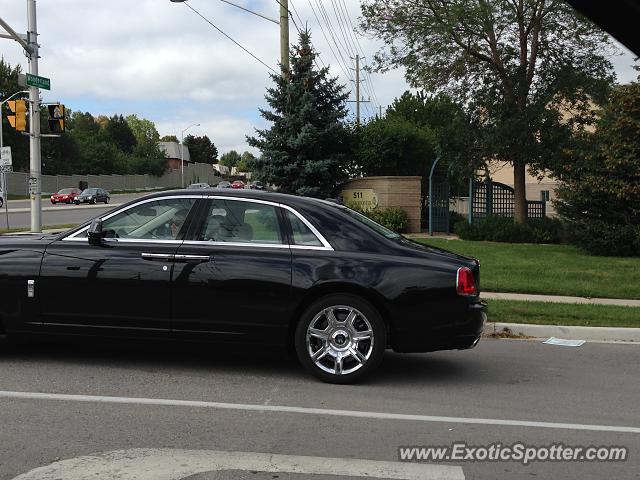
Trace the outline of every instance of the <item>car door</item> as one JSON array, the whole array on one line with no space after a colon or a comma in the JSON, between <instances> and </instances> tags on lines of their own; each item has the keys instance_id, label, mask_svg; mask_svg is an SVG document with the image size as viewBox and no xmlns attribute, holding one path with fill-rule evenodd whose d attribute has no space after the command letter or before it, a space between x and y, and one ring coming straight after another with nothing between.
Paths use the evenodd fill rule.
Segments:
<instances>
[{"instance_id":1,"label":"car door","mask_svg":"<svg viewBox=\"0 0 640 480\"><path fill-rule=\"evenodd\" d=\"M132 335L138 334L167 336L170 327L171 309L170 282L175 254L189 226L190 216L198 197L171 196L144 200L107 215L102 219L103 229L107 236L99 246L89 244L86 235L87 227L49 245L43 258L37 287L41 300L41 317L43 324L53 330L68 333L94 331L103 333L107 330Z\"/></svg>"},{"instance_id":2,"label":"car door","mask_svg":"<svg viewBox=\"0 0 640 480\"><path fill-rule=\"evenodd\" d=\"M172 281L172 294L174 306L173 327L175 337L196 339L243 340L262 342L282 341L293 308L290 303L291 271L291 252L281 227L281 214L279 206L274 203L234 197L212 196L205 201L199 215L199 222L177 251Z\"/></svg>"}]
</instances>

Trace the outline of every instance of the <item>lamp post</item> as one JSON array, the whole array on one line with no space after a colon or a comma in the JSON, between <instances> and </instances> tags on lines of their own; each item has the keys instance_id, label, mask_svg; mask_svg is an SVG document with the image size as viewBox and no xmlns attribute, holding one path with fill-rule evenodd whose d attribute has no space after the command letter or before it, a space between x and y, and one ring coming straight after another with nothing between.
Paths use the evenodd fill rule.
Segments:
<instances>
[{"instance_id":1,"label":"lamp post","mask_svg":"<svg viewBox=\"0 0 640 480\"><path fill-rule=\"evenodd\" d=\"M184 133L191 128L195 126L200 126L200 123L190 125L181 131L181 143L180 147L181 151L181 187L184 188L184 137Z\"/></svg>"}]
</instances>

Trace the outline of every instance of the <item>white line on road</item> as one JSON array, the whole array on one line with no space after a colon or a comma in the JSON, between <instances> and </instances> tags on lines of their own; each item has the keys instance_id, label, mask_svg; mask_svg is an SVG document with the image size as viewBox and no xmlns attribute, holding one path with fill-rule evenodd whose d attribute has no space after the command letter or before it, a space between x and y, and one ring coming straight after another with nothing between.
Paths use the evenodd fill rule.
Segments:
<instances>
[{"instance_id":1,"label":"white line on road","mask_svg":"<svg viewBox=\"0 0 640 480\"><path fill-rule=\"evenodd\" d=\"M461 467L354 459L313 457L246 452L231 452L196 450L158 449L128 449L68 459L43 467L38 468L14 478L14 480L84 480L91 478L102 480L177 480L201 473L232 470L313 475L326 475L409 480L465 480Z\"/></svg>"},{"instance_id":2,"label":"white line on road","mask_svg":"<svg viewBox=\"0 0 640 480\"><path fill-rule=\"evenodd\" d=\"M30 392L0 391L0 398L67 401L120 404L168 406L266 412L284 413L376 419L383 420L397 420L419 422L432 422L508 426L542 428L569 430L603 431L621 433L640 433L640 427L580 424L501 419L438 416L348 410L326 409L290 406L245 404L199 401L163 399L128 397L81 395Z\"/></svg>"}]
</instances>

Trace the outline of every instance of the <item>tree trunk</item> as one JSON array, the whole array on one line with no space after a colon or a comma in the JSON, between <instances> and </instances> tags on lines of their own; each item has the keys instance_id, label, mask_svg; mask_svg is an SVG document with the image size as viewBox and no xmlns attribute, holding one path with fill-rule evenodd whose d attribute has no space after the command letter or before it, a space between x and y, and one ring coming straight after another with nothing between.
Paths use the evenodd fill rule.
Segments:
<instances>
[{"instance_id":1,"label":"tree trunk","mask_svg":"<svg viewBox=\"0 0 640 480\"><path fill-rule=\"evenodd\" d=\"M515 191L514 200L514 208L515 222L521 224L526 222L527 216L526 187L526 165L524 162L514 161L514 187Z\"/></svg>"}]
</instances>

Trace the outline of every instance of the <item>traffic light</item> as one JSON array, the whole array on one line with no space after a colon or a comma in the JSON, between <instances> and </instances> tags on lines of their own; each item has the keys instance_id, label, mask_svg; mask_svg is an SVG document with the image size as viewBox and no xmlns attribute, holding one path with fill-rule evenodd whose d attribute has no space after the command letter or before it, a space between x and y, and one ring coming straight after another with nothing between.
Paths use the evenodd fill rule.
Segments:
<instances>
[{"instance_id":1,"label":"traffic light","mask_svg":"<svg viewBox=\"0 0 640 480\"><path fill-rule=\"evenodd\" d=\"M65 132L65 106L61 104L48 105L49 118L48 122L51 132L55 134L61 134Z\"/></svg>"},{"instance_id":2,"label":"traffic light","mask_svg":"<svg viewBox=\"0 0 640 480\"><path fill-rule=\"evenodd\" d=\"M27 123L26 119L27 107L25 100L15 100L7 102L10 108L14 115L8 116L9 124L18 131L22 132L26 130Z\"/></svg>"}]
</instances>

